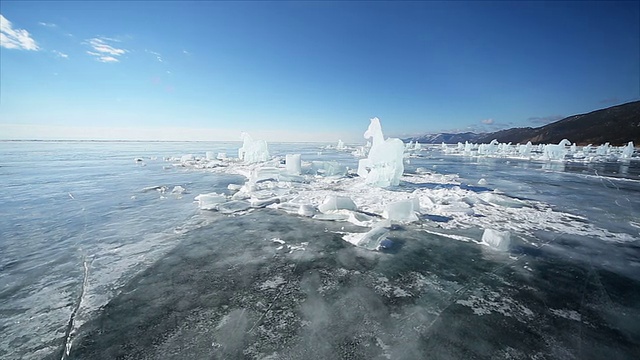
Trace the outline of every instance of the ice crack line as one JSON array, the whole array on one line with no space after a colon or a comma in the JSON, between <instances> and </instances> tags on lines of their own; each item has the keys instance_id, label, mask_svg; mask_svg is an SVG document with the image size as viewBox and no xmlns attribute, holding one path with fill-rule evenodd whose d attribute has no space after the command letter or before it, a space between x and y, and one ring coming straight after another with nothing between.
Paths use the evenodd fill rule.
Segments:
<instances>
[{"instance_id":1,"label":"ice crack line","mask_svg":"<svg viewBox=\"0 0 640 360\"><path fill-rule=\"evenodd\" d=\"M74 329L75 317L81 306L88 286L89 264L85 257L83 260L83 265L84 269L83 276L83 280L79 297L77 303L72 312L69 320L65 334L64 344L64 348L61 360L67 359L70 353L72 346L73 341L73 337L75 333Z\"/></svg>"}]
</instances>

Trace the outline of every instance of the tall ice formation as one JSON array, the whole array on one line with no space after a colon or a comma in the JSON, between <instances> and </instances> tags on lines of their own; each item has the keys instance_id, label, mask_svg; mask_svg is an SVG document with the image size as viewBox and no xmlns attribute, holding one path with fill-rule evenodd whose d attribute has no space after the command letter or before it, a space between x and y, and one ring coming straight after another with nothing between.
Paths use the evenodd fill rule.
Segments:
<instances>
[{"instance_id":1,"label":"tall ice formation","mask_svg":"<svg viewBox=\"0 0 640 360\"><path fill-rule=\"evenodd\" d=\"M374 186L381 187L394 186L398 185L404 170L403 158L404 150L404 144L400 139L394 138L384 139L379 119L373 118L367 130L364 134L364 139L371 139L372 144L367 158L359 160L358 175L365 178L366 183Z\"/></svg>"},{"instance_id":2,"label":"tall ice formation","mask_svg":"<svg viewBox=\"0 0 640 360\"><path fill-rule=\"evenodd\" d=\"M243 141L243 145L238 151L238 155L239 159L244 161L247 164L262 162L269 160L269 154L267 144L265 140L253 140L249 134L245 132L241 133L241 138Z\"/></svg>"}]
</instances>

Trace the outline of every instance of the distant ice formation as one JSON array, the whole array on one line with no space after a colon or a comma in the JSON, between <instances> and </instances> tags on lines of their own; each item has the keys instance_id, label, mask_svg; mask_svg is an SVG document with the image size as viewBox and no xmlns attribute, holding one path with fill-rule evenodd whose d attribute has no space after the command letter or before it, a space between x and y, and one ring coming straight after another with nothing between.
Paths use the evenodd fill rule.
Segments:
<instances>
[{"instance_id":1,"label":"distant ice formation","mask_svg":"<svg viewBox=\"0 0 640 360\"><path fill-rule=\"evenodd\" d=\"M268 147L266 141L262 140L253 140L251 136L248 133L244 132L241 134L241 138L243 141L243 145L238 151L238 158L248 164L269 161L269 154Z\"/></svg>"},{"instance_id":2,"label":"distant ice formation","mask_svg":"<svg viewBox=\"0 0 640 360\"><path fill-rule=\"evenodd\" d=\"M564 139L558 144L549 144L545 145L544 150L544 158L548 160L564 160L568 152L567 146L572 144L568 139Z\"/></svg>"},{"instance_id":3,"label":"distant ice formation","mask_svg":"<svg viewBox=\"0 0 640 360\"><path fill-rule=\"evenodd\" d=\"M380 122L378 118L373 118L367 130L364 134L364 139L372 139L372 145L367 158L359 160L358 175L364 178L367 184L379 187L397 186L404 171L404 166L403 161L405 145L400 139L394 138L384 139Z\"/></svg>"},{"instance_id":4,"label":"distant ice formation","mask_svg":"<svg viewBox=\"0 0 640 360\"><path fill-rule=\"evenodd\" d=\"M598 162L625 161L634 159L638 159L633 142L629 142L627 145L619 147L612 146L608 143L603 144L594 149L592 143L586 146L580 147L566 139L557 144L546 144L532 145L531 141L524 145L520 144L513 145L510 143L500 143L494 139L488 144L472 144L468 142L451 145L443 143L439 147L445 154L469 156L514 158L555 162L567 161L590 162Z\"/></svg>"},{"instance_id":5,"label":"distant ice formation","mask_svg":"<svg viewBox=\"0 0 640 360\"><path fill-rule=\"evenodd\" d=\"M253 209L266 207L321 221L344 221L368 229L358 233L342 233L343 239L357 246L372 250L391 249L395 241L386 237L394 232L394 224L412 224L436 235L483 244L497 251L509 251L512 240L536 242L535 231L552 229L557 232L598 238L608 241L637 241L635 237L625 233L614 233L586 223L578 216L556 211L546 204L530 200L517 199L487 188L490 183L482 177L476 183L481 187L462 184L457 175L445 175L423 168L417 168L414 174L404 174L404 156L421 156L422 146L417 143L404 144L400 139L384 139L379 119L373 118L364 136L368 141L367 145L349 149L340 141L338 146L330 145L322 149L337 151L350 150L354 156L368 155L360 160L357 173L334 160L305 161L300 154L287 154L270 160L266 142L253 140L247 133L243 134L243 144L238 153L239 159L218 155L215 160L209 152L202 159L191 154L169 159L177 166L205 169L217 172L242 174L247 180L244 185L232 184L227 187L231 194L208 193L195 196L200 209L236 215ZM579 147L565 139L558 144L542 145L500 143L495 139L488 144L459 143L455 146L444 144L437 147L446 153L454 155L517 158L546 161L550 165L573 161L636 161L635 150L631 142L623 147L613 147L607 143L596 148L591 145ZM454 236L445 232L456 229L476 229L476 236ZM184 188L175 187L173 193L184 194ZM150 187L163 192L166 187Z\"/></svg>"}]
</instances>

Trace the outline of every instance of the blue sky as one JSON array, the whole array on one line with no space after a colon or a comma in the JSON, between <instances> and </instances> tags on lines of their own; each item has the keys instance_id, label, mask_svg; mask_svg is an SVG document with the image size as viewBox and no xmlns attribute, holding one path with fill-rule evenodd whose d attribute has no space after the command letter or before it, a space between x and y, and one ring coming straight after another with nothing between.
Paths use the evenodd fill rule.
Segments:
<instances>
[{"instance_id":1,"label":"blue sky","mask_svg":"<svg viewBox=\"0 0 640 360\"><path fill-rule=\"evenodd\" d=\"M385 134L397 136L442 131L486 131L515 126L536 126L568 116L640 99L640 2L304 2L2 1L2 38L0 42L0 139L31 138L199 140L238 140L241 131L248 131L255 138L285 141L361 141L371 117L380 117Z\"/></svg>"}]
</instances>

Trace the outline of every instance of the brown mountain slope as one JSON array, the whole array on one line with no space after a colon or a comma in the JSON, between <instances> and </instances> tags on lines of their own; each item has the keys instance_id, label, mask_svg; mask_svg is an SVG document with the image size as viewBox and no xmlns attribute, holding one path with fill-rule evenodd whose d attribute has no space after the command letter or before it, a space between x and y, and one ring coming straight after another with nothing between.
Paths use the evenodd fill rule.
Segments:
<instances>
[{"instance_id":1,"label":"brown mountain slope","mask_svg":"<svg viewBox=\"0 0 640 360\"><path fill-rule=\"evenodd\" d=\"M585 114L571 116L553 123L537 128L514 128L486 134L480 138L478 142L489 142L493 139L503 142L522 143L529 141L535 144L540 143L557 143L566 138L572 142L582 145L592 144L597 145L608 142L614 145L623 145L632 140L636 145L640 144L640 101L636 101L604 109L598 110Z\"/></svg>"}]
</instances>

